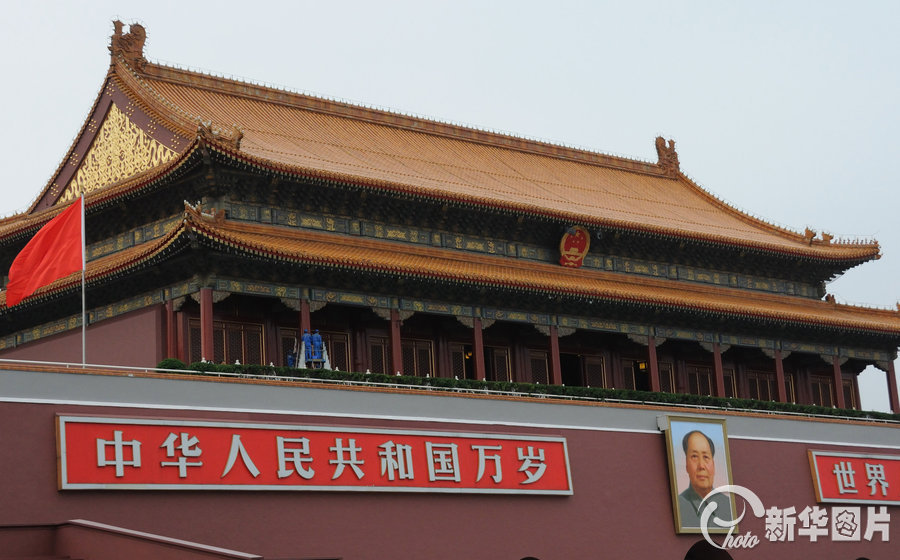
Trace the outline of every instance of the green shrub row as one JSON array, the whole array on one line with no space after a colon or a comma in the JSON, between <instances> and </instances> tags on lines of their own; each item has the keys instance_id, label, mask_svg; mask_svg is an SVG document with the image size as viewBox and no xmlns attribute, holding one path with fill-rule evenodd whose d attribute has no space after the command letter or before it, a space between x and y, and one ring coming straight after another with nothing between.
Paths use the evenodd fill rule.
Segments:
<instances>
[{"instance_id":1,"label":"green shrub row","mask_svg":"<svg viewBox=\"0 0 900 560\"><path fill-rule=\"evenodd\" d=\"M157 369L184 370L188 374L210 375L215 373L304 378L338 381L363 382L465 390L477 390L540 396L568 397L698 406L705 407L783 412L799 414L849 417L900 421L900 414L844 409L737 398L725 398L697 395L617 389L486 381L433 377L422 378L413 376L335 371L320 369L304 369L258 365L218 364L207 362L196 362L188 365L179 360L170 358L162 361L157 365Z\"/></svg>"}]
</instances>

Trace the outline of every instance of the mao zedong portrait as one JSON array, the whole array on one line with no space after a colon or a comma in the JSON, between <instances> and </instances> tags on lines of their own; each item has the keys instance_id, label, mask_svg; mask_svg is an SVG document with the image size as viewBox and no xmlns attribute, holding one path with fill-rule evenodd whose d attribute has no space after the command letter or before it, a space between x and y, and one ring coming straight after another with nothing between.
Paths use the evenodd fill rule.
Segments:
<instances>
[{"instance_id":1,"label":"mao zedong portrait","mask_svg":"<svg viewBox=\"0 0 900 560\"><path fill-rule=\"evenodd\" d=\"M723 520L732 520L730 499L724 494L715 494L710 501L703 504L703 500L716 486L715 444L711 438L699 430L694 430L687 433L681 441L685 456L685 467L689 480L689 485L678 497L681 526L687 528L700 527L701 505L705 509L710 502L716 503L715 516Z\"/></svg>"}]
</instances>

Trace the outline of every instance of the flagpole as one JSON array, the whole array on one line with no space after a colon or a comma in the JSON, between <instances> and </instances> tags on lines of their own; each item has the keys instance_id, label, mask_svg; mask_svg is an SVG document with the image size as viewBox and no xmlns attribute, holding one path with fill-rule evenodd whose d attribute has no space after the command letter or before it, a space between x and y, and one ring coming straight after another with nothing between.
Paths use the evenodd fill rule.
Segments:
<instances>
[{"instance_id":1,"label":"flagpole","mask_svg":"<svg viewBox=\"0 0 900 560\"><path fill-rule=\"evenodd\" d=\"M82 367L86 367L86 326L87 324L85 286L86 264L85 207L85 200L84 193L81 194L81 238L82 260L81 280L82 296Z\"/></svg>"}]
</instances>

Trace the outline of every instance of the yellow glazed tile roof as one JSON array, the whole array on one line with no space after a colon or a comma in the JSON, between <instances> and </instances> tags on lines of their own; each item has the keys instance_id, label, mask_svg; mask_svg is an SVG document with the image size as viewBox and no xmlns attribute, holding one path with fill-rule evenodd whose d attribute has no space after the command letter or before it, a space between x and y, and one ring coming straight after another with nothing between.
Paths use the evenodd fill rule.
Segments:
<instances>
[{"instance_id":1,"label":"yellow glazed tile roof","mask_svg":"<svg viewBox=\"0 0 900 560\"><path fill-rule=\"evenodd\" d=\"M449 199L550 217L596 227L614 227L824 259L868 260L879 255L878 243L833 243L780 228L742 213L715 198L680 173L667 173L660 165L567 148L400 115L151 64L136 72L119 60L114 66L113 77L135 102L183 135L197 135L197 123L206 123L226 140L240 131L239 147L229 146L234 156L273 169L440 199Z\"/></svg>"},{"instance_id":2,"label":"yellow glazed tile roof","mask_svg":"<svg viewBox=\"0 0 900 560\"><path fill-rule=\"evenodd\" d=\"M246 252L276 259L332 267L360 269L396 275L435 279L480 286L494 286L505 289L564 294L586 298L685 309L747 317L773 319L780 321L900 334L900 314L895 311L864 308L796 297L757 293L748 299L746 290L637 277L609 272L561 267L556 265L364 238L225 221L193 220L193 230L209 239Z\"/></svg>"},{"instance_id":3,"label":"yellow glazed tile roof","mask_svg":"<svg viewBox=\"0 0 900 560\"><path fill-rule=\"evenodd\" d=\"M102 283L104 278L153 265L169 247L184 241L186 233L193 232L211 243L244 253L287 262L332 268L354 269L427 279L526 292L553 293L590 299L722 314L734 317L758 318L798 324L817 325L895 335L900 334L900 312L866 308L775 294L755 293L749 299L745 290L640 277L610 272L562 267L557 265L345 235L237 222L214 218L187 207L182 225L162 237L89 262L87 280L89 284ZM39 290L33 297L40 298L59 292L78 289L81 274L73 274ZM5 305L5 290L0 296L0 304Z\"/></svg>"}]
</instances>

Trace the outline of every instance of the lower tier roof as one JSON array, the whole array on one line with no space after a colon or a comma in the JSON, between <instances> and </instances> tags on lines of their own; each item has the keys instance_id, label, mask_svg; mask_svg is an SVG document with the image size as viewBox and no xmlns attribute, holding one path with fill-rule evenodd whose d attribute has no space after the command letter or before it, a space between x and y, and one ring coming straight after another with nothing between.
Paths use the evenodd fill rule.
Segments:
<instances>
[{"instance_id":1,"label":"lower tier roof","mask_svg":"<svg viewBox=\"0 0 900 560\"><path fill-rule=\"evenodd\" d=\"M416 279L459 287L485 288L511 293L551 295L587 303L604 303L655 308L678 314L716 316L738 320L750 320L777 325L794 325L851 331L900 338L900 312L839 304L834 302L663 279L639 277L613 272L564 267L557 265L346 235L226 220L223 214L212 215L186 205L182 223L165 236L89 262L86 278L89 285L101 286L114 277L154 266L166 258L169 248L200 240L208 247L250 258L342 271L357 271L399 278ZM23 302L24 306L59 293L78 289L80 273L54 282ZM3 307L0 315L19 311ZM6 292L0 294L0 303L5 304Z\"/></svg>"}]
</instances>

